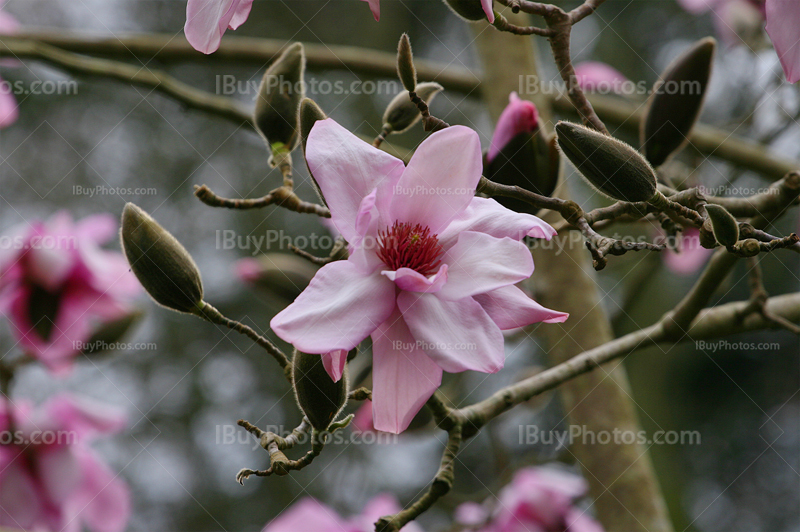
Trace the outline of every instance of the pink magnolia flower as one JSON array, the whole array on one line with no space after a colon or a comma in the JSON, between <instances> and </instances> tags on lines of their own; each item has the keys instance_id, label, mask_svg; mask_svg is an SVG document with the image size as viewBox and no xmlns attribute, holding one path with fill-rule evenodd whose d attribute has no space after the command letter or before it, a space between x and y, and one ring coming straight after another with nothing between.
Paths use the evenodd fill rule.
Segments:
<instances>
[{"instance_id":1,"label":"pink magnolia flower","mask_svg":"<svg viewBox=\"0 0 800 532\"><path fill-rule=\"evenodd\" d=\"M800 44L797 29L800 24L800 3L796 0L766 0L766 30L772 41L788 81L794 83L800 80Z\"/></svg>"},{"instance_id":2,"label":"pink magnolia flower","mask_svg":"<svg viewBox=\"0 0 800 532\"><path fill-rule=\"evenodd\" d=\"M219 47L223 36L227 29L235 30L246 21L251 11L253 0L188 0L187 9L187 18L184 30L188 42L197 50L203 53L208 54L215 52Z\"/></svg>"},{"instance_id":3,"label":"pink magnolia flower","mask_svg":"<svg viewBox=\"0 0 800 532\"><path fill-rule=\"evenodd\" d=\"M540 532L556 531L583 532L603 532L602 526L585 513L574 506L574 500L585 495L587 490L587 483L580 477L554 468L544 467L533 467L520 470L516 473L511 483L503 488L496 500L492 498L482 505L467 503L456 510L456 519L464 525L475 527L469 529L481 532L517 532L521 531Z\"/></svg>"},{"instance_id":4,"label":"pink magnolia flower","mask_svg":"<svg viewBox=\"0 0 800 532\"><path fill-rule=\"evenodd\" d=\"M623 84L629 80L623 74L608 64L596 61L588 61L579 63L575 67L575 71L579 87L585 91L590 92L609 93L607 92L621 93Z\"/></svg>"},{"instance_id":5,"label":"pink magnolia flower","mask_svg":"<svg viewBox=\"0 0 800 532\"><path fill-rule=\"evenodd\" d=\"M127 485L103 463L89 445L97 436L119 432L125 426L124 418L103 405L66 396L57 396L36 410L28 404L13 404L5 399L0 405L0 432L13 436L13 443L0 445L0 526L16 529L67 532L78 532L87 528L93 532L120 532L124 530L130 514L130 499Z\"/></svg>"},{"instance_id":6,"label":"pink magnolia flower","mask_svg":"<svg viewBox=\"0 0 800 532\"><path fill-rule=\"evenodd\" d=\"M302 499L266 526L262 532L296 532L300 531L327 532L372 532L376 529L374 524L380 517L396 513L402 509L395 498L388 494L381 494L368 501L361 514L347 519L340 517L334 510L312 498L308 497ZM411 522L403 528L404 532L424 532L416 523Z\"/></svg>"},{"instance_id":7,"label":"pink magnolia flower","mask_svg":"<svg viewBox=\"0 0 800 532\"><path fill-rule=\"evenodd\" d=\"M504 367L503 330L542 321L550 323L564 321L568 315L541 307L513 285L530 276L534 268L529 250L519 241L525 236L550 239L556 231L537 217L504 209L495 200L474 197L481 174L481 148L477 133L460 125L431 134L417 149L407 168L400 160L364 142L331 119L316 122L308 138L306 157L310 168L330 208L335 226L350 245L350 259L325 265L295 302L273 318L271 325L276 334L303 352L321 354L332 379L340 379L346 360L346 353L371 334L373 342L373 415L376 430L401 433L441 383L442 371L455 372L470 370L493 373Z\"/></svg>"},{"instance_id":8,"label":"pink magnolia flower","mask_svg":"<svg viewBox=\"0 0 800 532\"><path fill-rule=\"evenodd\" d=\"M141 290L121 253L102 250L99 246L114 237L117 226L116 217L107 214L90 216L75 224L67 212L59 212L45 222L26 223L13 229L0 240L0 312L9 318L12 332L22 350L56 372L64 372L71 367L72 360L100 325L121 318L131 310L129 302Z\"/></svg>"},{"instance_id":9,"label":"pink magnolia flower","mask_svg":"<svg viewBox=\"0 0 800 532\"><path fill-rule=\"evenodd\" d=\"M368 2L371 11L376 21L379 21L380 17L380 0L361 0Z\"/></svg>"},{"instance_id":10,"label":"pink magnolia flower","mask_svg":"<svg viewBox=\"0 0 800 532\"><path fill-rule=\"evenodd\" d=\"M512 92L509 97L509 103L499 117L487 156L487 161L491 162L503 148L516 136L523 133L534 133L538 128L538 111L532 102L520 99L516 92Z\"/></svg>"},{"instance_id":11,"label":"pink magnolia flower","mask_svg":"<svg viewBox=\"0 0 800 532\"><path fill-rule=\"evenodd\" d=\"M667 267L673 272L679 275L691 275L702 267L713 253L713 250L704 248L700 245L699 236L699 231L697 228L687 227L683 232L680 238L680 252L676 252L668 249L664 252L663 259Z\"/></svg>"}]
</instances>

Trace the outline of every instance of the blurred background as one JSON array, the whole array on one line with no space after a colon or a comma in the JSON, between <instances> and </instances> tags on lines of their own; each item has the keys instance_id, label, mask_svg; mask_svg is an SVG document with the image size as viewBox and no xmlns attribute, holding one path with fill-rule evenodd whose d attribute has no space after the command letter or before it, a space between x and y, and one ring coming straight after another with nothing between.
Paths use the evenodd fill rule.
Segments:
<instances>
[{"instance_id":1,"label":"blurred background","mask_svg":"<svg viewBox=\"0 0 800 532\"><path fill-rule=\"evenodd\" d=\"M269 457L234 423L242 417L261 426L294 427L301 419L288 387L273 360L243 337L142 301L148 315L129 340L153 345L109 356L80 359L72 375L56 380L36 365L25 369L14 383L13 395L39 401L64 388L123 407L131 421L127 433L97 442L98 450L132 487L134 510L129 530L259 530L300 496L313 495L345 514L356 513L375 492L392 491L407 504L427 485L436 469L445 435L429 426L405 433L392 443L330 446L308 469L282 478L252 479L242 487L233 480L240 467L266 468ZM244 213L206 207L192 195L194 185L203 184L228 197L258 197L280 184L280 173L269 168L265 146L255 133L181 106L151 91L99 79L79 79L77 94L20 96L20 119L0 135L0 230L67 208L77 218L100 212L119 214L128 200L149 211L190 250L203 272L208 301L230 316L266 332L270 318L291 301L291 292L255 289L237 277L235 261L264 252L289 253L284 244L221 246L222 236L328 235L316 218L272 208ZM691 344L646 350L625 359L643 427L648 431L698 431L701 444L654 445L649 448L677 530L701 531L800 531L800 343L788 332L774 331L739 335L709 350ZM256 0L248 22L233 35L366 47L392 53L402 31L410 33L416 56L480 72L471 29L436 0L383 0L381 23L375 23L366 5L356 0ZM798 89L785 83L777 57L756 23L756 29L720 49L702 121L767 143L786 158L800 159ZM607 61L634 82L652 84L669 61L698 38L720 32L713 14L689 15L674 0L646 1L608 0L596 16L584 20L572 35L575 60ZM427 531L447 529L449 511L460 502L483 499L503 485L520 465L562 461L571 465L570 454L555 442L521 443L520 425L537 425L542 431L570 429L555 395L547 395L502 417L463 447L454 492L421 520ZM186 5L182 0L8 0L4 9L27 27L77 31L96 36L156 31L181 39ZM656 253L616 257L598 277L617 335L653 323L685 294L698 273L677 274ZM508 365L499 375L446 375L447 394L470 403L513 381L529 367L544 364L534 331L507 340ZM352 131L372 137L380 131L382 110L395 94L311 94L324 110ZM214 92L220 76L233 76L246 85L259 80L266 65L245 67L210 61L198 53L196 61L171 64L149 61L147 68L164 70L195 87ZM691 182L731 194L768 186L762 177L686 150L679 161L694 169ZM445 91L433 103L434 114L449 122L477 128L487 149L493 126L478 96ZM800 289L800 259L786 251L762 257L767 291L775 295ZM28 60L22 65L0 66L2 77L10 82L71 79L55 69ZM715 303L746 299L749 294L742 264L715 298ZM319 81L359 80L348 70L312 70L306 75ZM566 176L585 209L600 205L572 173ZM299 196L313 199L300 154L295 152ZM784 217L774 232L787 235L798 228L797 208ZM391 141L411 148L424 137L419 127ZM543 78L557 78L546 47L539 46ZM128 194L88 194L84 191L98 186L128 188ZM243 90L232 96L251 105L256 93ZM5 327L0 332L3 353L13 345Z\"/></svg>"}]
</instances>

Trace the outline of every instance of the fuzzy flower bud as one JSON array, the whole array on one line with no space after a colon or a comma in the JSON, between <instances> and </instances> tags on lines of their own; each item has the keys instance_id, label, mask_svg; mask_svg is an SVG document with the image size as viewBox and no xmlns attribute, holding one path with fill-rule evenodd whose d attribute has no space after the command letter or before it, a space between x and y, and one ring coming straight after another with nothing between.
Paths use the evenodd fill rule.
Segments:
<instances>
[{"instance_id":1,"label":"fuzzy flower bud","mask_svg":"<svg viewBox=\"0 0 800 532\"><path fill-rule=\"evenodd\" d=\"M305 59L303 45L295 42L283 52L267 69L261 83L256 103L254 118L256 128L265 140L273 154L283 151L288 152L295 148L298 140L298 112L304 96L304 81Z\"/></svg>"},{"instance_id":2,"label":"fuzzy flower bud","mask_svg":"<svg viewBox=\"0 0 800 532\"><path fill-rule=\"evenodd\" d=\"M346 367L341 378L335 382L329 375L325 368L322 355L305 353L295 350L292 362L292 369L293 385L297 402L301 410L309 420L313 428L319 431L323 431L327 429L346 405L348 393L348 380ZM346 356L347 352L342 352L340 356Z\"/></svg>"},{"instance_id":3,"label":"fuzzy flower bud","mask_svg":"<svg viewBox=\"0 0 800 532\"><path fill-rule=\"evenodd\" d=\"M706 211L711 222L714 236L720 244L727 247L732 246L739 240L739 228L738 223L734 217L723 207L715 204L710 204L706 206Z\"/></svg>"},{"instance_id":4,"label":"fuzzy flower bud","mask_svg":"<svg viewBox=\"0 0 800 532\"><path fill-rule=\"evenodd\" d=\"M402 91L389 103L383 116L384 130L394 133L401 133L409 129L421 119L421 113L418 107L410 98L408 91ZM434 82L425 82L417 85L415 93L429 105L438 92L442 91L443 87L439 84Z\"/></svg>"},{"instance_id":5,"label":"fuzzy flower bud","mask_svg":"<svg viewBox=\"0 0 800 532\"><path fill-rule=\"evenodd\" d=\"M401 37L398 45L397 66L398 75L405 89L410 92L416 90L417 75L413 60L413 55L408 35L405 32Z\"/></svg>"}]
</instances>

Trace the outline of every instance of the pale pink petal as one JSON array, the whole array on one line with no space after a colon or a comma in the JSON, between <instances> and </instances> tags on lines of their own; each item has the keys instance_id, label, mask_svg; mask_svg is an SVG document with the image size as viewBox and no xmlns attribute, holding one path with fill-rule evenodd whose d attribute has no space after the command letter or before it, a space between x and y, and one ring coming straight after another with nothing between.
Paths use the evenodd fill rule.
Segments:
<instances>
[{"instance_id":1,"label":"pale pink petal","mask_svg":"<svg viewBox=\"0 0 800 532\"><path fill-rule=\"evenodd\" d=\"M336 261L319 270L309 285L293 303L272 319L271 326L277 335L301 351L309 353L326 353L336 350L351 350L387 319L394 309L395 285L379 273L364 275L352 261Z\"/></svg>"},{"instance_id":2,"label":"pale pink petal","mask_svg":"<svg viewBox=\"0 0 800 532\"><path fill-rule=\"evenodd\" d=\"M229 22L229 29L235 30L245 22L249 16L252 6L254 0L240 0L230 21Z\"/></svg>"},{"instance_id":3,"label":"pale pink petal","mask_svg":"<svg viewBox=\"0 0 800 532\"><path fill-rule=\"evenodd\" d=\"M61 506L79 489L83 473L81 465L75 454L71 445L64 445L53 449L37 453L37 473L42 482L43 487L52 501Z\"/></svg>"},{"instance_id":4,"label":"pale pink petal","mask_svg":"<svg viewBox=\"0 0 800 532\"><path fill-rule=\"evenodd\" d=\"M678 2L682 8L691 13L695 14L699 14L707 11L719 2L719 0L678 0Z\"/></svg>"},{"instance_id":5,"label":"pale pink petal","mask_svg":"<svg viewBox=\"0 0 800 532\"><path fill-rule=\"evenodd\" d=\"M398 297L398 306L413 336L428 355L434 361L444 370L451 373L472 370L488 373L495 373L503 367L505 358L503 337L499 328L478 303L470 297L455 301L442 300L435 294L421 294L403 291Z\"/></svg>"},{"instance_id":6,"label":"pale pink petal","mask_svg":"<svg viewBox=\"0 0 800 532\"><path fill-rule=\"evenodd\" d=\"M476 132L464 126L453 126L432 134L418 147L397 184L391 206L391 218L395 220L429 227L432 233L437 234L466 209L473 197L482 172L482 156L479 138Z\"/></svg>"},{"instance_id":7,"label":"pale pink petal","mask_svg":"<svg viewBox=\"0 0 800 532\"><path fill-rule=\"evenodd\" d=\"M375 429L398 434L404 431L415 416L441 383L442 369L428 357L424 351L420 349L399 312L395 312L372 334L373 346L373 416Z\"/></svg>"},{"instance_id":8,"label":"pale pink petal","mask_svg":"<svg viewBox=\"0 0 800 532\"><path fill-rule=\"evenodd\" d=\"M499 117L491 142L487 155L487 160L492 161L503 148L516 136L523 133L533 133L538 127L538 112L535 106L532 102L520 99L516 92L511 92L509 99L509 103Z\"/></svg>"},{"instance_id":9,"label":"pale pink petal","mask_svg":"<svg viewBox=\"0 0 800 532\"><path fill-rule=\"evenodd\" d=\"M529 297L520 289L515 286L507 286L496 290L474 296L474 298L484 309L501 330L509 330L540 322L549 323L562 323L568 319L569 314L545 308Z\"/></svg>"},{"instance_id":10,"label":"pale pink petal","mask_svg":"<svg viewBox=\"0 0 800 532\"><path fill-rule=\"evenodd\" d=\"M131 513L130 494L127 485L104 464L100 461L87 449L81 449L79 456L83 474L83 483L79 492L75 494L75 499L81 509L80 516L92 532L124 532Z\"/></svg>"},{"instance_id":11,"label":"pale pink petal","mask_svg":"<svg viewBox=\"0 0 800 532\"><path fill-rule=\"evenodd\" d=\"M342 350L338 350L327 353L321 355L324 368L333 381L337 382L342 378L347 361L348 351Z\"/></svg>"},{"instance_id":12,"label":"pale pink petal","mask_svg":"<svg viewBox=\"0 0 800 532\"><path fill-rule=\"evenodd\" d=\"M448 268L447 264L442 264L436 274L427 277L409 268L401 268L396 271L382 271L381 273L391 280L395 282L400 289L415 292L424 292L431 293L440 291L448 279Z\"/></svg>"},{"instance_id":13,"label":"pale pink petal","mask_svg":"<svg viewBox=\"0 0 800 532\"><path fill-rule=\"evenodd\" d=\"M588 92L611 93L622 93L623 85L628 79L619 71L605 63L594 61L587 61L575 65L575 72L580 88Z\"/></svg>"},{"instance_id":14,"label":"pale pink petal","mask_svg":"<svg viewBox=\"0 0 800 532\"><path fill-rule=\"evenodd\" d=\"M375 428L373 423L372 404L371 400L366 400L356 411L351 424L352 429L356 432L374 432Z\"/></svg>"},{"instance_id":15,"label":"pale pink petal","mask_svg":"<svg viewBox=\"0 0 800 532\"><path fill-rule=\"evenodd\" d=\"M350 242L357 240L359 236L355 228L357 218L363 198L378 188L377 203L379 212L385 212L384 202L388 200L391 190L400 178L404 170L402 161L374 147L360 139L331 119L316 122L308 138L306 149L306 157L310 169L332 213L332 220L338 231Z\"/></svg>"},{"instance_id":16,"label":"pale pink petal","mask_svg":"<svg viewBox=\"0 0 800 532\"><path fill-rule=\"evenodd\" d=\"M493 6L493 0L481 0L482 7L487 17L489 23L493 23L495 19L494 15Z\"/></svg>"},{"instance_id":17,"label":"pale pink petal","mask_svg":"<svg viewBox=\"0 0 800 532\"><path fill-rule=\"evenodd\" d=\"M52 248L43 245L40 247L33 248L28 251L26 258L29 276L35 281L45 288L53 292L57 291L70 273L75 264L75 257L73 253L62 249Z\"/></svg>"},{"instance_id":18,"label":"pale pink petal","mask_svg":"<svg viewBox=\"0 0 800 532\"><path fill-rule=\"evenodd\" d=\"M680 251L676 252L670 249L664 250L663 259L668 268L673 272L680 275L691 275L697 272L707 261L714 251L701 247L699 239L699 230L695 228L686 228L683 233L680 240Z\"/></svg>"},{"instance_id":19,"label":"pale pink petal","mask_svg":"<svg viewBox=\"0 0 800 532\"><path fill-rule=\"evenodd\" d=\"M20 27L20 25L17 19L8 13L0 10L0 34L5 34L5 35L17 33Z\"/></svg>"},{"instance_id":20,"label":"pale pink petal","mask_svg":"<svg viewBox=\"0 0 800 532\"><path fill-rule=\"evenodd\" d=\"M800 80L800 34L798 34L798 26L800 22L800 3L796 0L766 0L766 30L772 41L780 60L788 81L794 83Z\"/></svg>"},{"instance_id":21,"label":"pale pink petal","mask_svg":"<svg viewBox=\"0 0 800 532\"><path fill-rule=\"evenodd\" d=\"M13 93L10 91L3 89L3 82L0 78L0 129L6 128L16 122L19 116L19 112L18 103Z\"/></svg>"},{"instance_id":22,"label":"pale pink petal","mask_svg":"<svg viewBox=\"0 0 800 532\"><path fill-rule=\"evenodd\" d=\"M312 498L306 497L291 507L265 526L262 532L297 532L301 530L320 532L340 532L346 529L345 524L335 511Z\"/></svg>"},{"instance_id":23,"label":"pale pink petal","mask_svg":"<svg viewBox=\"0 0 800 532\"><path fill-rule=\"evenodd\" d=\"M241 0L188 0L187 7L187 18L184 30L188 42L197 50L206 54L212 53L219 48L222 37L229 25Z\"/></svg>"},{"instance_id":24,"label":"pale pink petal","mask_svg":"<svg viewBox=\"0 0 800 532\"><path fill-rule=\"evenodd\" d=\"M454 518L457 523L467 526L479 526L487 520L489 516L487 508L484 505L473 502L466 502L468 503L463 503L457 507L454 514Z\"/></svg>"},{"instance_id":25,"label":"pale pink petal","mask_svg":"<svg viewBox=\"0 0 800 532\"><path fill-rule=\"evenodd\" d=\"M23 467L24 460L20 457L8 465L0 474L0 525L26 529L32 528L45 511L43 507L45 503L43 495L36 485L28 470Z\"/></svg>"},{"instance_id":26,"label":"pale pink petal","mask_svg":"<svg viewBox=\"0 0 800 532\"><path fill-rule=\"evenodd\" d=\"M74 229L75 233L79 240L86 239L97 244L104 244L113 239L116 235L118 227L118 222L116 217L106 213L102 213L85 217L76 223Z\"/></svg>"},{"instance_id":27,"label":"pale pink petal","mask_svg":"<svg viewBox=\"0 0 800 532\"><path fill-rule=\"evenodd\" d=\"M348 528L348 532L374 532L375 528L375 522L381 517L397 513L403 509L393 494L383 493L372 498L364 507L361 514L349 520L352 527L352 531ZM417 523L413 521L403 527L403 532L423 532Z\"/></svg>"},{"instance_id":28,"label":"pale pink petal","mask_svg":"<svg viewBox=\"0 0 800 532\"><path fill-rule=\"evenodd\" d=\"M376 21L379 21L380 17L380 0L361 0L364 1L368 1L370 9Z\"/></svg>"},{"instance_id":29,"label":"pale pink petal","mask_svg":"<svg viewBox=\"0 0 800 532\"><path fill-rule=\"evenodd\" d=\"M116 408L95 400L83 397L77 397L69 395L58 395L48 401L43 408L49 418L58 421L60 430L68 431L81 440L89 439L101 434L113 434L122 431L126 425L126 417L122 411Z\"/></svg>"},{"instance_id":30,"label":"pale pink petal","mask_svg":"<svg viewBox=\"0 0 800 532\"><path fill-rule=\"evenodd\" d=\"M499 239L484 233L466 231L461 233L456 244L447 251L442 260L449 265L447 282L441 290L440 297L448 299L459 299L490 291L519 282L530 277L534 269L531 253L524 244L508 237Z\"/></svg>"},{"instance_id":31,"label":"pale pink petal","mask_svg":"<svg viewBox=\"0 0 800 532\"><path fill-rule=\"evenodd\" d=\"M488 234L497 238L509 237L518 240L526 236L550 240L557 233L552 227L538 217L528 214L514 212L504 207L493 199L480 198L476 197L472 199L466 210L449 224L447 228L439 234L439 241L445 251L456 243L461 232L466 231L471 231Z\"/></svg>"},{"instance_id":32,"label":"pale pink petal","mask_svg":"<svg viewBox=\"0 0 800 532\"><path fill-rule=\"evenodd\" d=\"M604 532L604 529L601 524L592 518L587 512L587 510L580 510L573 507L567 513L565 521L567 528L570 532Z\"/></svg>"}]
</instances>

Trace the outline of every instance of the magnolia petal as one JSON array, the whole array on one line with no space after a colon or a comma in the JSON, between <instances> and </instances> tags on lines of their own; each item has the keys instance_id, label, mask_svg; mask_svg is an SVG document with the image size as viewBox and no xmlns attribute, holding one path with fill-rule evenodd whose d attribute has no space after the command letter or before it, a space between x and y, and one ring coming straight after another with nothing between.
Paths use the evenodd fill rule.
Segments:
<instances>
[{"instance_id":1,"label":"magnolia petal","mask_svg":"<svg viewBox=\"0 0 800 532\"><path fill-rule=\"evenodd\" d=\"M448 299L460 299L487 292L519 282L530 277L534 269L531 253L525 245L510 238L499 239L484 233L466 231L460 234L457 243L445 253L443 260L449 267L448 279L441 291L441 297Z\"/></svg>"},{"instance_id":2,"label":"magnolia petal","mask_svg":"<svg viewBox=\"0 0 800 532\"><path fill-rule=\"evenodd\" d=\"M333 381L337 382L342 378L347 361L348 351L342 350L338 350L327 353L321 355L324 368Z\"/></svg>"},{"instance_id":3,"label":"magnolia petal","mask_svg":"<svg viewBox=\"0 0 800 532\"><path fill-rule=\"evenodd\" d=\"M282 513L265 527L262 532L295 532L302 530L325 532L332 532L346 530L344 522L334 510L310 497L306 497Z\"/></svg>"},{"instance_id":4,"label":"magnolia petal","mask_svg":"<svg viewBox=\"0 0 800 532\"><path fill-rule=\"evenodd\" d=\"M487 17L488 23L494 23L495 18L493 8L493 0L481 0L482 7Z\"/></svg>"},{"instance_id":5,"label":"magnolia petal","mask_svg":"<svg viewBox=\"0 0 800 532\"><path fill-rule=\"evenodd\" d=\"M460 234L465 231L471 231L488 234L497 238L507 237L519 240L527 236L549 240L556 235L556 231L548 224L539 218L530 214L518 213L504 207L493 199L481 198L476 197L472 199L466 210L449 224L447 228L439 234L439 242L446 251L456 243Z\"/></svg>"},{"instance_id":6,"label":"magnolia petal","mask_svg":"<svg viewBox=\"0 0 800 532\"><path fill-rule=\"evenodd\" d=\"M19 112L18 103L12 91L0 90L0 129L6 128L16 122L19 116ZM2 79L0 79L0 83L2 83Z\"/></svg>"},{"instance_id":7,"label":"magnolia petal","mask_svg":"<svg viewBox=\"0 0 800 532\"><path fill-rule=\"evenodd\" d=\"M399 288L406 291L431 293L440 291L448 279L448 265L443 263L437 273L429 277L427 277L409 268L401 268L395 271L383 271L380 273L396 283Z\"/></svg>"},{"instance_id":8,"label":"magnolia petal","mask_svg":"<svg viewBox=\"0 0 800 532\"><path fill-rule=\"evenodd\" d=\"M502 332L477 301L470 297L455 301L450 301L439 298L436 294L420 294L409 292L402 292L398 297L398 306L411 333L421 347L442 369L452 373L471 370L487 373L495 373L503 367L505 358Z\"/></svg>"},{"instance_id":9,"label":"magnolia petal","mask_svg":"<svg viewBox=\"0 0 800 532\"><path fill-rule=\"evenodd\" d=\"M303 352L320 354L338 350L348 351L355 347L389 317L394 307L395 285L379 273L364 275L352 261L338 261L328 264L319 270L309 285L295 301L272 319L271 326L277 335Z\"/></svg>"},{"instance_id":10,"label":"magnolia petal","mask_svg":"<svg viewBox=\"0 0 800 532\"><path fill-rule=\"evenodd\" d=\"M245 22L249 16L252 6L254 0L240 0L228 25L229 29L235 30Z\"/></svg>"},{"instance_id":11,"label":"magnolia petal","mask_svg":"<svg viewBox=\"0 0 800 532\"><path fill-rule=\"evenodd\" d=\"M368 2L371 11L376 21L379 21L380 17L380 0L361 0Z\"/></svg>"},{"instance_id":12,"label":"magnolia petal","mask_svg":"<svg viewBox=\"0 0 800 532\"><path fill-rule=\"evenodd\" d=\"M212 53L219 48L222 37L236 12L240 0L188 0L186 21L184 31L188 42L197 50L206 54Z\"/></svg>"},{"instance_id":13,"label":"magnolia petal","mask_svg":"<svg viewBox=\"0 0 800 532\"><path fill-rule=\"evenodd\" d=\"M568 319L569 314L545 308L529 297L520 289L515 286L507 286L490 292L474 296L475 300L479 303L501 330L509 330L540 322L549 323L562 323Z\"/></svg>"},{"instance_id":14,"label":"magnolia petal","mask_svg":"<svg viewBox=\"0 0 800 532\"><path fill-rule=\"evenodd\" d=\"M437 234L466 209L473 197L482 172L482 157L479 137L475 131L463 126L453 126L434 133L425 139L417 149L397 184L391 205L391 219L429 227L432 233Z\"/></svg>"},{"instance_id":15,"label":"magnolia petal","mask_svg":"<svg viewBox=\"0 0 800 532\"><path fill-rule=\"evenodd\" d=\"M509 103L503 111L498 120L487 155L487 160L492 161L503 148L516 136L523 133L533 133L536 129L538 125L538 112L535 106L532 102L520 99L516 92L512 92L509 97Z\"/></svg>"},{"instance_id":16,"label":"magnolia petal","mask_svg":"<svg viewBox=\"0 0 800 532\"><path fill-rule=\"evenodd\" d=\"M89 529L93 532L123 532L130 517L131 509L129 487L88 449L82 449L79 457L83 474L83 484L79 492L75 494L75 498L82 509L80 514Z\"/></svg>"},{"instance_id":17,"label":"magnolia petal","mask_svg":"<svg viewBox=\"0 0 800 532\"><path fill-rule=\"evenodd\" d=\"M386 204L392 188L402 175L404 168L402 161L374 147L360 139L331 119L317 121L309 135L306 147L306 158L310 169L332 213L332 220L337 230L351 243L359 239L356 224L363 198L378 187L376 202L379 212L386 212Z\"/></svg>"},{"instance_id":18,"label":"magnolia petal","mask_svg":"<svg viewBox=\"0 0 800 532\"><path fill-rule=\"evenodd\" d=\"M421 350L400 313L396 311L372 334L373 346L373 419L375 429L398 434L404 431L417 413L441 383L442 369Z\"/></svg>"},{"instance_id":19,"label":"magnolia petal","mask_svg":"<svg viewBox=\"0 0 800 532\"><path fill-rule=\"evenodd\" d=\"M772 41L788 81L794 83L800 80L800 41L797 30L800 19L800 3L796 0L766 0L766 30Z\"/></svg>"}]
</instances>

